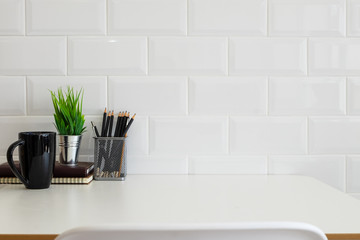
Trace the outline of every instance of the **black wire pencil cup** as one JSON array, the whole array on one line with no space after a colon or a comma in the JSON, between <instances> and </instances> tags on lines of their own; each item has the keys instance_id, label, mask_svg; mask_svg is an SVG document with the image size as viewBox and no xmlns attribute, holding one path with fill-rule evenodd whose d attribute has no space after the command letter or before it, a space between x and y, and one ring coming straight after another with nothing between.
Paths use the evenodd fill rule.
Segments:
<instances>
[{"instance_id":1,"label":"black wire pencil cup","mask_svg":"<svg viewBox=\"0 0 360 240\"><path fill-rule=\"evenodd\" d=\"M127 146L126 141L127 137L127 133L134 119L136 114L128 121L130 114L127 112L120 112L118 116L114 131L113 132L114 111L107 113L105 107L101 131L100 135L96 126L91 122L96 137L94 137L95 141L94 150L94 180L111 180L124 181L127 174Z\"/></svg>"}]
</instances>

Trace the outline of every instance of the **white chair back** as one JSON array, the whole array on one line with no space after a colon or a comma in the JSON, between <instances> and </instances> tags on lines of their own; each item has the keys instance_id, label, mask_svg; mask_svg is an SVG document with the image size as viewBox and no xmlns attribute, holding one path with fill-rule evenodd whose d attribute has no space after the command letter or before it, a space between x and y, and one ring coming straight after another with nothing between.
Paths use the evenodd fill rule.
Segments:
<instances>
[{"instance_id":1,"label":"white chair back","mask_svg":"<svg viewBox=\"0 0 360 240\"><path fill-rule=\"evenodd\" d=\"M150 225L138 226L124 225L118 226L114 225L110 226L94 226L75 228L65 232L59 235L55 240L327 240L326 236L321 230L314 226L306 223L284 222L269 222L265 223L249 223L227 224L198 224L176 225L172 224L164 225Z\"/></svg>"}]
</instances>

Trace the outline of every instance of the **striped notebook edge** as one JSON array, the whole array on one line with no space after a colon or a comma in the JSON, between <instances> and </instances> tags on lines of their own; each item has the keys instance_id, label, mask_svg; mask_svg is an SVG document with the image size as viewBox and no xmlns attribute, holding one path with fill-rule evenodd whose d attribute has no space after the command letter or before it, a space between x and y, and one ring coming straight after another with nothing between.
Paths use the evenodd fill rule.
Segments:
<instances>
[{"instance_id":1,"label":"striped notebook edge","mask_svg":"<svg viewBox=\"0 0 360 240\"><path fill-rule=\"evenodd\" d=\"M93 175L88 175L90 176L82 178L80 177L60 177L52 178L52 184L86 184L90 183L93 179ZM0 177L0 184L20 184L22 183L18 178L14 177Z\"/></svg>"}]
</instances>

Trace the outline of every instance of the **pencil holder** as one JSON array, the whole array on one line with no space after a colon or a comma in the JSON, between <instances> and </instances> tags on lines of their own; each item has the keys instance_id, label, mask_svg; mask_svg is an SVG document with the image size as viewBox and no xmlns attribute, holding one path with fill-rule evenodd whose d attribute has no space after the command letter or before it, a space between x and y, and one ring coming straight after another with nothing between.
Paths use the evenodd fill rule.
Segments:
<instances>
[{"instance_id":1,"label":"pencil holder","mask_svg":"<svg viewBox=\"0 0 360 240\"><path fill-rule=\"evenodd\" d=\"M126 137L95 137L94 158L94 180L107 180L124 181L127 174L126 163L127 150L126 152Z\"/></svg>"}]
</instances>

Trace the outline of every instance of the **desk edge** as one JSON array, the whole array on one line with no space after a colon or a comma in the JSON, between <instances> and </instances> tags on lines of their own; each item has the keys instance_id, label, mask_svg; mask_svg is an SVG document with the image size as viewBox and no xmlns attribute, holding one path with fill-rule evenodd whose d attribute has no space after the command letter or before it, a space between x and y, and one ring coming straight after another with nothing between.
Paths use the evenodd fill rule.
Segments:
<instances>
[{"instance_id":1,"label":"desk edge","mask_svg":"<svg viewBox=\"0 0 360 240\"><path fill-rule=\"evenodd\" d=\"M56 234L0 234L0 240L54 240L58 235ZM341 234L326 234L327 238L330 240L360 240L360 233L356 233L350 234L345 233Z\"/></svg>"}]
</instances>

